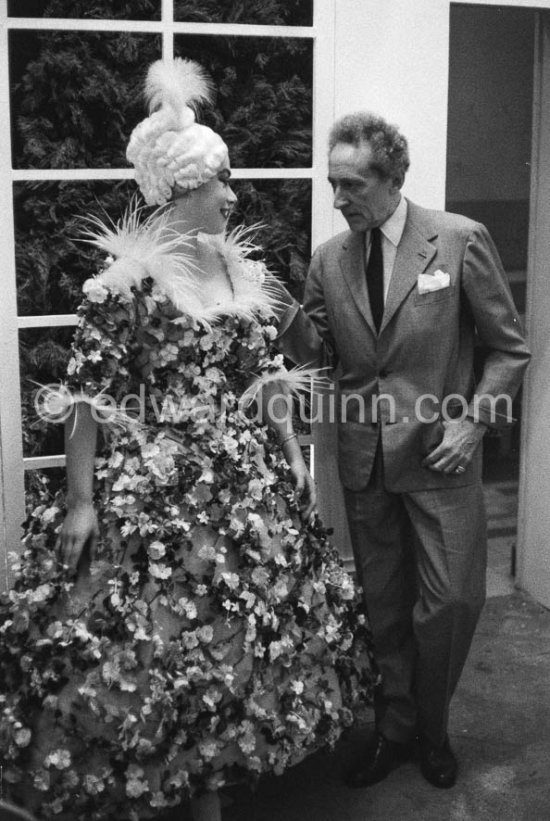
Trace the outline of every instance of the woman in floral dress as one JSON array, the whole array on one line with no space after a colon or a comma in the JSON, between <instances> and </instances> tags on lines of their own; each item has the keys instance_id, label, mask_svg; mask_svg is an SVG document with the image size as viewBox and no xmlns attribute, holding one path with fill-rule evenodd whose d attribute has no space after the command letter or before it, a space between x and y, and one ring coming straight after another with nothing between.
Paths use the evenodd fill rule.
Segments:
<instances>
[{"instance_id":1,"label":"woman in floral dress","mask_svg":"<svg viewBox=\"0 0 550 821\"><path fill-rule=\"evenodd\" d=\"M289 397L303 375L288 374L273 349L275 307L265 266L248 258L251 247L242 234L223 235L233 202L227 148L216 133L197 123L188 103L208 97L208 84L197 64L179 60L154 63L148 75L148 94L155 112L135 129L127 152L147 204L163 206L145 220L135 205L117 226L97 225L89 239L106 252L105 268L86 283L65 386L41 391L43 416L55 409L66 421L67 490L30 513L23 552L15 567L17 582L3 605L0 650L4 686L0 734L5 779L17 800L45 819L135 819L157 817L189 796L194 819L220 819L218 791L224 784L283 770L311 751L335 742L368 694L371 678L363 638L367 634L351 578L345 573L314 512L315 490L292 427Z\"/></svg>"}]
</instances>

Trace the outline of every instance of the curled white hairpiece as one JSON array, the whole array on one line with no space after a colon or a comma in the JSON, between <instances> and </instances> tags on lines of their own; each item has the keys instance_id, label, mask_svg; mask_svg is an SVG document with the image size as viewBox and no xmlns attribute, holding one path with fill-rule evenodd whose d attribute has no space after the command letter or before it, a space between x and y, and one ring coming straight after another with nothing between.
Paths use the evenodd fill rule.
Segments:
<instances>
[{"instance_id":1,"label":"curled white hairpiece","mask_svg":"<svg viewBox=\"0 0 550 821\"><path fill-rule=\"evenodd\" d=\"M212 102L213 84L202 67L193 61L179 58L172 60L158 60L150 66L145 86L145 92L151 114L134 128L127 149L127 158L135 166L135 178L148 205L163 205L170 199L175 185L185 190L195 189L229 166L228 150L221 137L208 127L196 122L194 106L203 102Z\"/></svg>"}]
</instances>

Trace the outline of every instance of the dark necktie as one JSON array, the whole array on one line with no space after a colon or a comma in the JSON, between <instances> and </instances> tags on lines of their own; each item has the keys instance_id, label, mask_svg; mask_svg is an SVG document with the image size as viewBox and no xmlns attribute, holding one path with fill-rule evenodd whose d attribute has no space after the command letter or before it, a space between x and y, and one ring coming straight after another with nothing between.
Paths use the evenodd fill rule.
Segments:
<instances>
[{"instance_id":1,"label":"dark necktie","mask_svg":"<svg viewBox=\"0 0 550 821\"><path fill-rule=\"evenodd\" d=\"M370 254L366 270L367 284L372 316L377 331L379 330L384 309L384 281L383 260L381 238L381 233L379 228L376 227L371 230L371 245Z\"/></svg>"}]
</instances>

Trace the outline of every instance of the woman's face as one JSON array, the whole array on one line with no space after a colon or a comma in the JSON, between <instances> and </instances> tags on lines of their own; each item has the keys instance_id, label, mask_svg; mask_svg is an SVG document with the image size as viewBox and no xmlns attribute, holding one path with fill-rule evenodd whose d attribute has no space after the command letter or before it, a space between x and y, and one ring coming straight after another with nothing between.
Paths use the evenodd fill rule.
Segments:
<instances>
[{"instance_id":1,"label":"woman's face","mask_svg":"<svg viewBox=\"0 0 550 821\"><path fill-rule=\"evenodd\" d=\"M179 191L175 187L173 199L174 216L181 216L189 224L193 223L193 228L208 234L218 234L224 232L233 206L238 199L229 184L230 176L230 170L226 168L220 171L217 176L192 191Z\"/></svg>"}]
</instances>

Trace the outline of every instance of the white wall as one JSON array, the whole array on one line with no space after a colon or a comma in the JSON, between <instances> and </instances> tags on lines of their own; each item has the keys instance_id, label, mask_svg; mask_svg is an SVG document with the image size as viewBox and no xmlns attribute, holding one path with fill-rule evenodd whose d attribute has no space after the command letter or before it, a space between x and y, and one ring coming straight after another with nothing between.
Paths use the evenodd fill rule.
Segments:
<instances>
[{"instance_id":1,"label":"white wall","mask_svg":"<svg viewBox=\"0 0 550 821\"><path fill-rule=\"evenodd\" d=\"M427 207L443 208L445 203L449 18L448 0L336 0L335 93L336 117L360 109L372 110L397 125L409 141L411 165L404 188L405 195Z\"/></svg>"}]
</instances>

